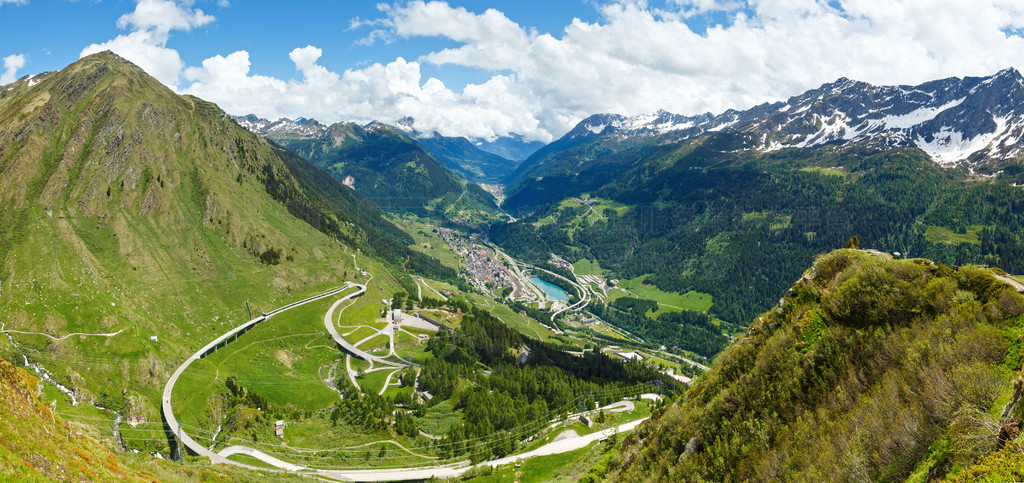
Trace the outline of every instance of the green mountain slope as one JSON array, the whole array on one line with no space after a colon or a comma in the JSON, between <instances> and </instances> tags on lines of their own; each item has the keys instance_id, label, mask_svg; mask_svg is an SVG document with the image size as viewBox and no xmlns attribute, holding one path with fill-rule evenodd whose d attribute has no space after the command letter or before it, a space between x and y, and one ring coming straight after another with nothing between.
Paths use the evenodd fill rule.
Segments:
<instances>
[{"instance_id":1,"label":"green mountain slope","mask_svg":"<svg viewBox=\"0 0 1024 483\"><path fill-rule=\"evenodd\" d=\"M450 171L413 140L392 128L381 124L373 124L366 128L353 123L335 123L314 137L275 136L272 132L268 137L327 171L339 181L349 180L353 188L387 210L442 216L449 219L473 222L494 218L497 214L497 208L492 197L478 186L465 180Z\"/></svg>"},{"instance_id":2,"label":"green mountain slope","mask_svg":"<svg viewBox=\"0 0 1024 483\"><path fill-rule=\"evenodd\" d=\"M455 274L432 259L405 248L412 239L381 218L378 207L303 160L242 129L214 105L195 98L176 95L135 66L108 52L87 57L42 79L19 82L0 92L0 320L12 339L0 338L0 353L12 360L41 364L80 400L101 404L120 413L146 416L157 439L160 435L159 392L180 359L216 335L248 319L247 300L255 311L340 285L357 274L352 258L358 250L390 263L444 278Z\"/></svg>"},{"instance_id":3,"label":"green mountain slope","mask_svg":"<svg viewBox=\"0 0 1024 483\"><path fill-rule=\"evenodd\" d=\"M543 178L529 180L530 198L539 201L519 223L492 226L490 238L513 254L534 263L541 263L553 252L571 261L597 260L609 278L632 279L641 276L664 291L710 293L714 298L713 315L733 323L744 323L769 307L817 254L842 246L851 235L860 237L861 246L931 258L949 264L984 263L1013 272L1024 272L1024 191L1003 181L973 177L968 172L940 167L918 149L831 148L793 149L767 153L737 151L743 136L722 134L680 143L639 145L582 163L578 171L550 169ZM567 201L580 197L590 198L593 207ZM523 190L509 195L508 203L526 194Z\"/></svg>"},{"instance_id":4,"label":"green mountain slope","mask_svg":"<svg viewBox=\"0 0 1024 483\"><path fill-rule=\"evenodd\" d=\"M951 478L1019 479L1024 465L1024 442L1018 436L1024 409L1020 397L1021 342L1024 331L1024 297L985 269L971 266L954 269L925 260L897 260L875 251L841 250L819 258L778 304L752 324L749 333L727 349L685 395L627 438L613 479L628 481L833 481L837 479L894 481Z\"/></svg>"},{"instance_id":5,"label":"green mountain slope","mask_svg":"<svg viewBox=\"0 0 1024 483\"><path fill-rule=\"evenodd\" d=\"M435 132L432 137L420 137L415 140L435 157L443 162L446 167L459 173L467 179L476 183L499 183L513 172L516 166L516 162L498 155L482 150L464 137L445 137Z\"/></svg>"}]
</instances>

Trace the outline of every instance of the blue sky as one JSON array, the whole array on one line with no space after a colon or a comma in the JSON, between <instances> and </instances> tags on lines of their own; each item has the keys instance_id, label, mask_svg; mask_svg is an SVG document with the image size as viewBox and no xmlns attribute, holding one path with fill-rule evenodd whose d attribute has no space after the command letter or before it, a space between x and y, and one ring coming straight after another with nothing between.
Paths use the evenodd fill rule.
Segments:
<instances>
[{"instance_id":1,"label":"blue sky","mask_svg":"<svg viewBox=\"0 0 1024 483\"><path fill-rule=\"evenodd\" d=\"M187 32L174 32L167 45L178 51L188 65L197 65L210 56L242 50L249 51L253 71L286 79L295 76L295 65L288 59L288 53L296 47L315 45L329 52L320 63L335 72L376 62L387 62L399 57L415 59L432 51L455 46L455 42L440 37L403 39L364 45L357 44L372 30L367 27L350 29L353 19L377 19L383 17L376 1L346 1L246 2L237 0L222 7L218 1L196 1L191 6L217 18L214 22ZM81 0L77 1L32 0L25 2L0 2L0 57L18 53L26 55L26 66L20 70L20 75L60 69L78 59L83 47L113 38L125 30L117 27L117 19L135 8L135 2L128 0ZM558 34L574 17L592 21L599 17L593 3L580 0L545 2L533 0L502 1L450 1L449 5L482 11L492 7L501 10L512 20L543 33ZM451 66L443 69L429 65L423 72L460 88L468 82L481 82L489 77L488 72Z\"/></svg>"},{"instance_id":2,"label":"blue sky","mask_svg":"<svg viewBox=\"0 0 1024 483\"><path fill-rule=\"evenodd\" d=\"M110 49L139 65L170 88L211 100L232 114L254 113L266 118L309 116L324 121L391 122L410 115L420 131L487 139L514 133L549 142L592 113L607 112L636 115L663 109L684 114L714 113L787 98L843 76L879 84L911 84L949 76L988 75L1006 67L1024 68L1024 5L1018 0L607 0L429 1L424 0L271 2L160 0L0 0L0 85L27 74L59 69L92 52Z\"/></svg>"}]
</instances>

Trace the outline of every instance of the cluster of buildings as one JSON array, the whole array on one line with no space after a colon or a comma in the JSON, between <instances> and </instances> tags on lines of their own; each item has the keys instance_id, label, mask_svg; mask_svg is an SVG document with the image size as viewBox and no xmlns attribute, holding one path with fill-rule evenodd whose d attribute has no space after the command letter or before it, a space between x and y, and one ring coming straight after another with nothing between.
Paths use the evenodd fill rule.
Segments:
<instances>
[{"instance_id":1,"label":"cluster of buildings","mask_svg":"<svg viewBox=\"0 0 1024 483\"><path fill-rule=\"evenodd\" d=\"M493 296L505 287L511 287L514 292L518 291L519 286L510 270L487 248L474 241L477 235L471 235L467 236L447 228L437 228L437 232L459 257L468 282L485 294Z\"/></svg>"},{"instance_id":2,"label":"cluster of buildings","mask_svg":"<svg viewBox=\"0 0 1024 483\"><path fill-rule=\"evenodd\" d=\"M566 270L573 271L573 267L568 261L561 257L553 253L552 253L548 261L551 264L558 267Z\"/></svg>"},{"instance_id":3,"label":"cluster of buildings","mask_svg":"<svg viewBox=\"0 0 1024 483\"><path fill-rule=\"evenodd\" d=\"M599 200L588 198L581 198L575 197L570 199L571 201L577 203L588 206L593 206L597 204Z\"/></svg>"}]
</instances>

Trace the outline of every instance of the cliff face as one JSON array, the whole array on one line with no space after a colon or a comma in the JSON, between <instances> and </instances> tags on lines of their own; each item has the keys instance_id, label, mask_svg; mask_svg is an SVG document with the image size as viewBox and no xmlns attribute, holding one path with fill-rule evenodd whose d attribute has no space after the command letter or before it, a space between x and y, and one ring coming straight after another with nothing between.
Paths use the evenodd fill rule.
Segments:
<instances>
[{"instance_id":1,"label":"cliff face","mask_svg":"<svg viewBox=\"0 0 1024 483\"><path fill-rule=\"evenodd\" d=\"M622 481L777 480L924 480L948 475L1013 475L1004 471L1024 464L1023 442L1017 438L1023 409L1015 398L1014 380L1021 369L1024 332L1024 298L988 269L968 266L955 269L923 260L895 260L885 254L842 249L819 258L776 306L753 322L749 334L728 348L691 390L626 439L616 471Z\"/></svg>"}]
</instances>

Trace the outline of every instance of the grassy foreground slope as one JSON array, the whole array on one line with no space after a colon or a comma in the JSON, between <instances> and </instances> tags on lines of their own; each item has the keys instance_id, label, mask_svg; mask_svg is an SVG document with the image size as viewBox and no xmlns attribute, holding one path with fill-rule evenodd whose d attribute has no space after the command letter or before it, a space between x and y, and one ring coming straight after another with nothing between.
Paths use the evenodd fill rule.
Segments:
<instances>
[{"instance_id":1,"label":"grassy foreground slope","mask_svg":"<svg viewBox=\"0 0 1024 483\"><path fill-rule=\"evenodd\" d=\"M729 347L692 389L628 438L614 472L621 481L744 481L833 481L838 475L852 480L1001 479L1020 479L1024 460L1024 441L1017 437L1021 426L1020 381L1022 338L1024 331L1024 297L993 277L990 270L967 265L956 269L921 260L897 260L876 252L841 250L819 258L778 304L751 324L750 333Z\"/></svg>"},{"instance_id":2,"label":"grassy foreground slope","mask_svg":"<svg viewBox=\"0 0 1024 483\"><path fill-rule=\"evenodd\" d=\"M137 455L121 453L116 454L90 437L82 435L74 423L68 423L53 414L48 406L38 396L39 380L22 369L0 359L0 479L7 481L238 481L296 480L299 478L278 474L262 475L234 468L211 468L170 462Z\"/></svg>"}]
</instances>

